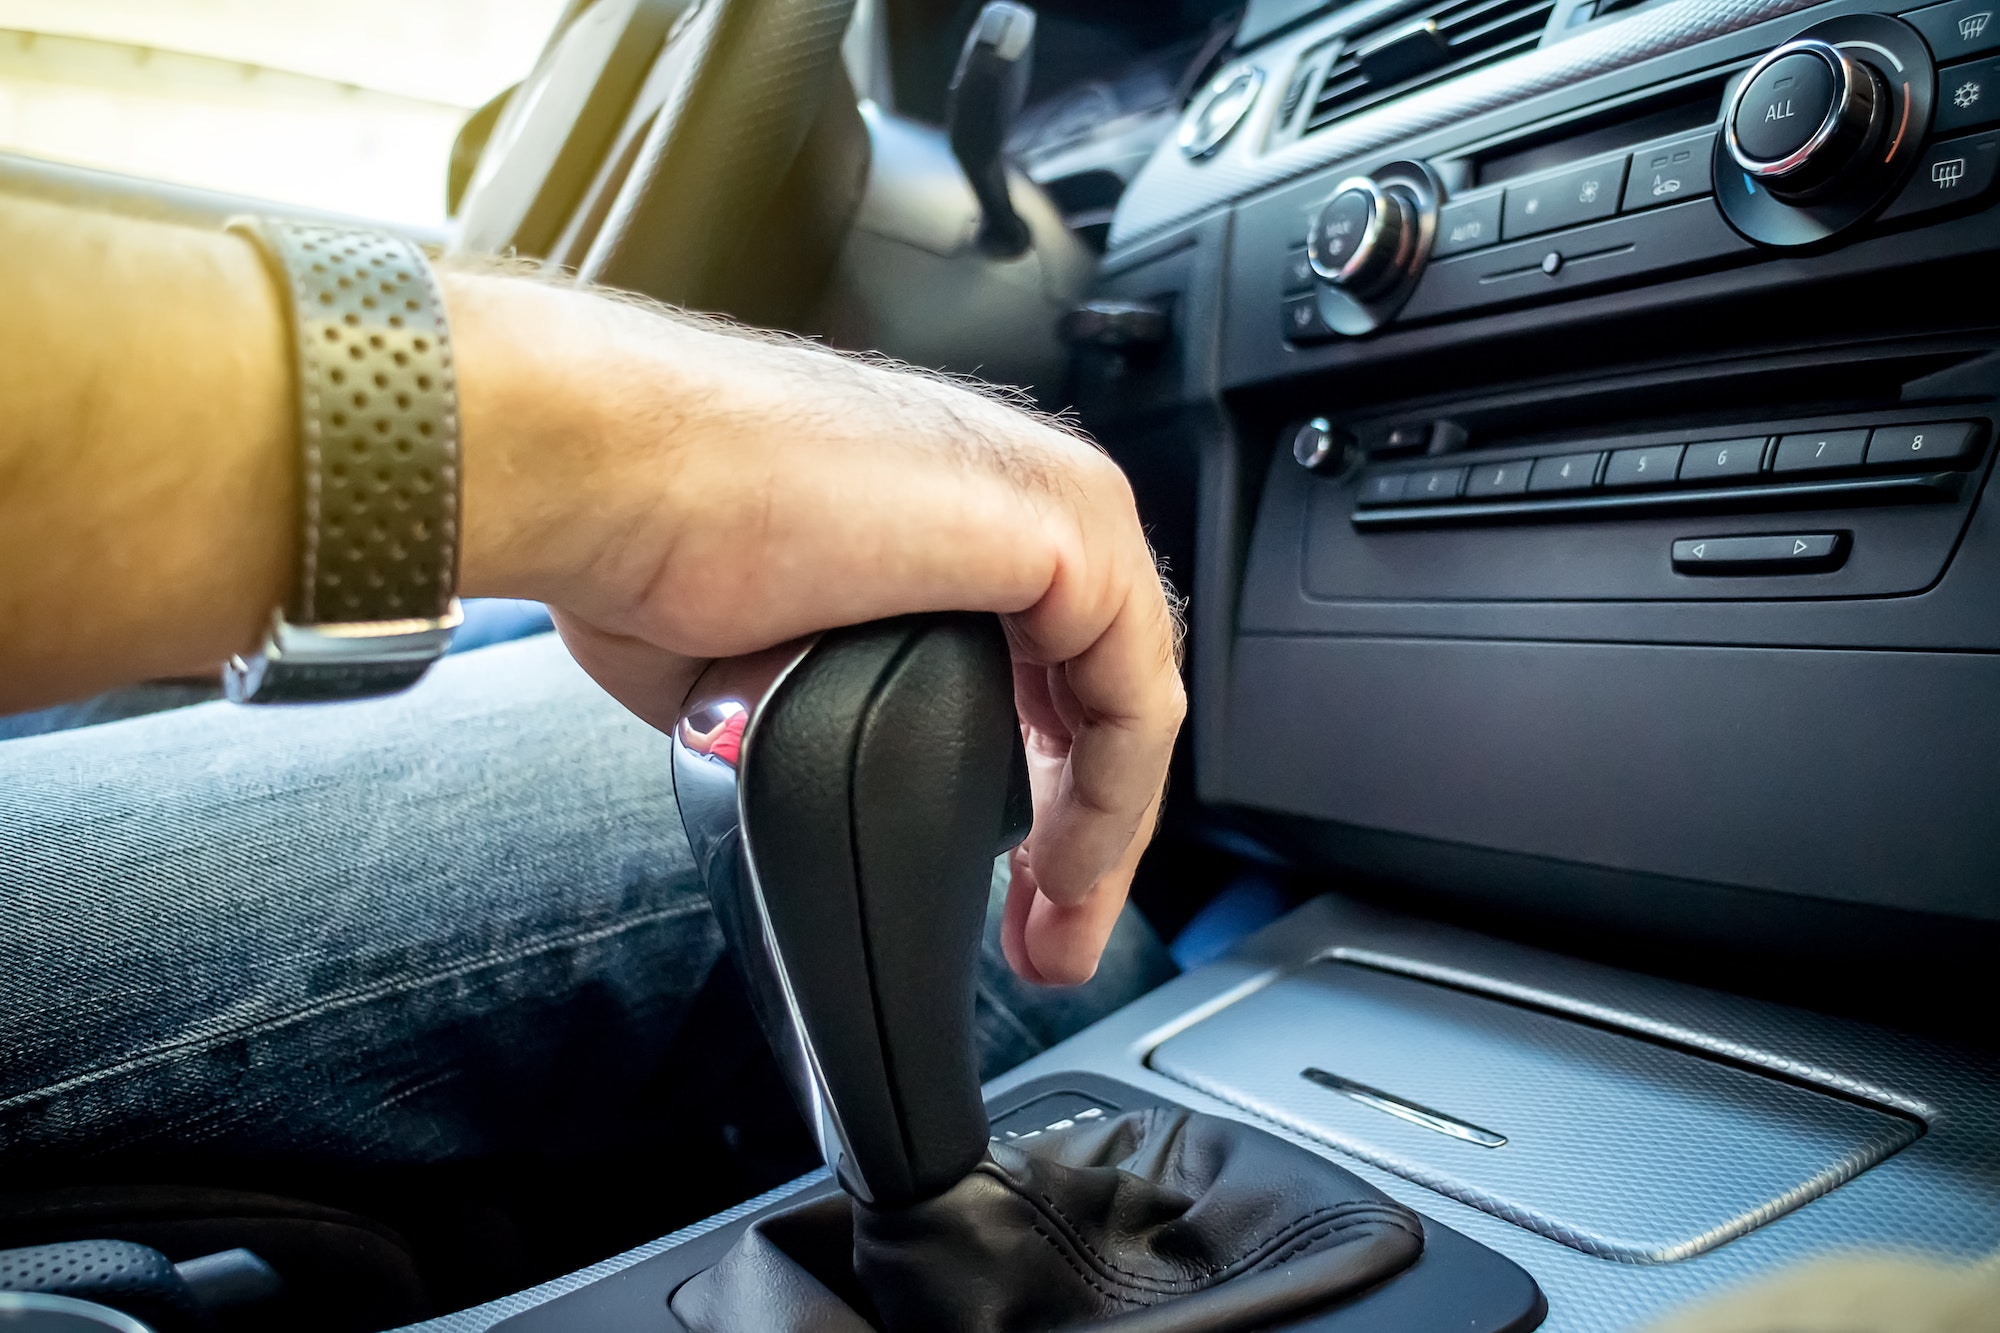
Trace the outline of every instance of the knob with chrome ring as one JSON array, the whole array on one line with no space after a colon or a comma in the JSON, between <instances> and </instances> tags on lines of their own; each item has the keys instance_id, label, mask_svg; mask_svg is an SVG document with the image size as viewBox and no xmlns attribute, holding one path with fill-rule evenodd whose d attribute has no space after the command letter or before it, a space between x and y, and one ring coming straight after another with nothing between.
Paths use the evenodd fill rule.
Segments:
<instances>
[{"instance_id":1,"label":"knob with chrome ring","mask_svg":"<svg viewBox=\"0 0 2000 1333\"><path fill-rule=\"evenodd\" d=\"M1892 202L1924 150L1934 99L1934 63L1924 39L1908 23L1886 15L1858 12L1815 22L1753 63L1726 99L1722 126L1713 151L1715 202L1730 225L1753 242L1778 249L1819 245L1866 224Z\"/></svg>"},{"instance_id":2,"label":"knob with chrome ring","mask_svg":"<svg viewBox=\"0 0 2000 1333\"><path fill-rule=\"evenodd\" d=\"M1384 187L1365 175L1345 179L1315 217L1308 235L1307 257L1318 277L1358 299L1366 299L1393 285L1405 267L1417 233L1414 205L1395 186Z\"/></svg>"},{"instance_id":3,"label":"knob with chrome ring","mask_svg":"<svg viewBox=\"0 0 2000 1333\"><path fill-rule=\"evenodd\" d=\"M1723 124L1728 153L1741 168L1782 199L1805 200L1835 188L1875 154L1885 131L1890 98L1881 78L1870 66L1826 41L1811 38L1785 43L1760 59L1738 85Z\"/></svg>"}]
</instances>

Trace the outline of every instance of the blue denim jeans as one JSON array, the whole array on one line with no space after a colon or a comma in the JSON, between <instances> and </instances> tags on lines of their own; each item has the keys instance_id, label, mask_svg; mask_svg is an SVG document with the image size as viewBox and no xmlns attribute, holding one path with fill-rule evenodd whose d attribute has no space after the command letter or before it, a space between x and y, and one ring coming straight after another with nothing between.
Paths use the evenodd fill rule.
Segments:
<instances>
[{"instance_id":1,"label":"blue denim jeans","mask_svg":"<svg viewBox=\"0 0 2000 1333\"><path fill-rule=\"evenodd\" d=\"M411 1165L553 1150L647 1132L641 1087L698 1101L711 1093L670 1054L743 1034L687 1030L694 1004L722 949L676 816L666 739L625 713L578 670L551 634L447 658L406 695L363 703L258 710L211 703L0 743L0 1160L11 1168L208 1158ZM1038 991L1007 973L991 923L977 993L983 1069L994 1075L1164 980L1173 966L1141 920L1127 913L1097 980L1073 991Z\"/></svg>"}]
</instances>

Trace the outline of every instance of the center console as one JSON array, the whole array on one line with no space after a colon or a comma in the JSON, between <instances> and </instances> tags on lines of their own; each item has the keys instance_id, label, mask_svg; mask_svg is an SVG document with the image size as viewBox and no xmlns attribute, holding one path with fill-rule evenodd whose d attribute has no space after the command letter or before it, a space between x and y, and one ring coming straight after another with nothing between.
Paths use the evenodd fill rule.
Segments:
<instances>
[{"instance_id":1,"label":"center console","mask_svg":"<svg viewBox=\"0 0 2000 1333\"><path fill-rule=\"evenodd\" d=\"M1137 475L1178 454L1199 498L1171 567L1192 598L1197 784L1203 802L1293 858L1517 916L1528 911L1748 952L1830 950L1850 966L1894 944L1913 956L1992 936L2000 918L1999 738L2000 537L1987 493L2000 389L1999 31L1981 3L1496 4L1354 5L1278 29L1240 56L1269 90L1206 157L1162 150L1125 196L1102 283L1106 297L1173 310L1175 341L1154 359L1100 357L1079 375L1083 415Z\"/></svg>"}]
</instances>

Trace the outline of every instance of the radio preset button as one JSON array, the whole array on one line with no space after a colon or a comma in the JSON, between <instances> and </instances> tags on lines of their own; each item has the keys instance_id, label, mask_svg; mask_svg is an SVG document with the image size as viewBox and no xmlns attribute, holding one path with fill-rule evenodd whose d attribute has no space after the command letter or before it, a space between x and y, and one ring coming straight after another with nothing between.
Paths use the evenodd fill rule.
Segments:
<instances>
[{"instance_id":1,"label":"radio preset button","mask_svg":"<svg viewBox=\"0 0 2000 1333\"><path fill-rule=\"evenodd\" d=\"M1868 430L1862 429L1784 435L1780 438L1773 459L1773 471L1778 473L1821 471L1858 466L1862 462L1868 439Z\"/></svg>"},{"instance_id":2,"label":"radio preset button","mask_svg":"<svg viewBox=\"0 0 2000 1333\"><path fill-rule=\"evenodd\" d=\"M1706 132L1640 148L1631 155L1622 207L1627 212L1668 204L1708 194L1712 191L1712 161L1714 150L1714 133Z\"/></svg>"},{"instance_id":3,"label":"radio preset button","mask_svg":"<svg viewBox=\"0 0 2000 1333\"><path fill-rule=\"evenodd\" d=\"M1695 482L1734 478L1759 472L1767 437L1749 438L1688 445L1678 475L1682 482Z\"/></svg>"},{"instance_id":4,"label":"radio preset button","mask_svg":"<svg viewBox=\"0 0 2000 1333\"><path fill-rule=\"evenodd\" d=\"M1443 502L1458 498L1466 473L1466 467L1455 467L1408 473L1402 498L1405 502L1416 503Z\"/></svg>"},{"instance_id":5,"label":"radio preset button","mask_svg":"<svg viewBox=\"0 0 2000 1333\"><path fill-rule=\"evenodd\" d=\"M1975 427L1967 421L1906 426L1880 427L1873 432L1867 444L1866 461L1870 467L1903 467L1928 464L1949 465L1970 455L1975 437Z\"/></svg>"},{"instance_id":6,"label":"radio preset button","mask_svg":"<svg viewBox=\"0 0 2000 1333\"><path fill-rule=\"evenodd\" d=\"M1593 485L1599 464L1604 455L1600 452L1542 458L1536 460L1528 484L1529 491L1536 493L1554 493L1587 490Z\"/></svg>"},{"instance_id":7,"label":"radio preset button","mask_svg":"<svg viewBox=\"0 0 2000 1333\"><path fill-rule=\"evenodd\" d=\"M1374 473L1363 478L1356 501L1363 506L1372 506L1392 504L1402 500L1409 474L1400 472Z\"/></svg>"},{"instance_id":8,"label":"radio preset button","mask_svg":"<svg viewBox=\"0 0 2000 1333\"><path fill-rule=\"evenodd\" d=\"M1521 494L1527 489L1530 471L1535 460L1523 459L1480 465L1472 468L1465 490L1466 499L1500 498Z\"/></svg>"},{"instance_id":9,"label":"radio preset button","mask_svg":"<svg viewBox=\"0 0 2000 1333\"><path fill-rule=\"evenodd\" d=\"M1509 186L1504 194L1503 239L1512 240L1611 216L1617 212L1623 188L1627 156L1603 159L1556 174Z\"/></svg>"},{"instance_id":10,"label":"radio preset button","mask_svg":"<svg viewBox=\"0 0 2000 1333\"><path fill-rule=\"evenodd\" d=\"M1497 192L1485 196L1456 200L1444 206L1439 215L1432 253L1434 257L1442 257L1495 244L1500 240L1502 195Z\"/></svg>"},{"instance_id":11,"label":"radio preset button","mask_svg":"<svg viewBox=\"0 0 2000 1333\"><path fill-rule=\"evenodd\" d=\"M1611 454L1601 483L1607 489L1626 489L1674 483L1684 450L1684 446L1672 445L1617 450Z\"/></svg>"}]
</instances>

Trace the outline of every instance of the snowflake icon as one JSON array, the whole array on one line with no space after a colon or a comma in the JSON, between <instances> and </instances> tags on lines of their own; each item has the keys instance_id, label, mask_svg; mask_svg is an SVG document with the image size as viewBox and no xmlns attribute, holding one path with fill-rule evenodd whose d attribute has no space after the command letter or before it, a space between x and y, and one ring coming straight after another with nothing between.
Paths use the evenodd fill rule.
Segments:
<instances>
[{"instance_id":1,"label":"snowflake icon","mask_svg":"<svg viewBox=\"0 0 2000 1333\"><path fill-rule=\"evenodd\" d=\"M1982 90L1978 82L1969 80L1957 88L1953 94L1953 102L1960 109L1970 108L1980 100Z\"/></svg>"}]
</instances>

